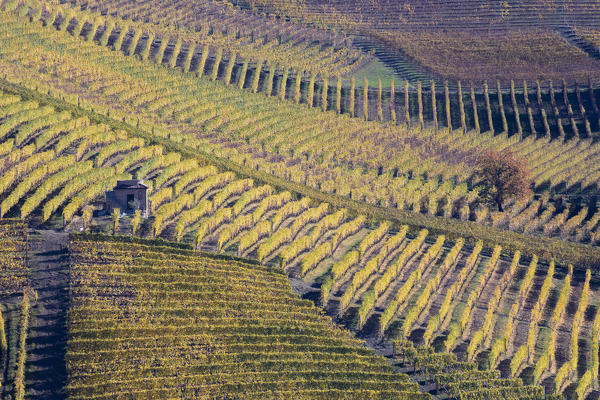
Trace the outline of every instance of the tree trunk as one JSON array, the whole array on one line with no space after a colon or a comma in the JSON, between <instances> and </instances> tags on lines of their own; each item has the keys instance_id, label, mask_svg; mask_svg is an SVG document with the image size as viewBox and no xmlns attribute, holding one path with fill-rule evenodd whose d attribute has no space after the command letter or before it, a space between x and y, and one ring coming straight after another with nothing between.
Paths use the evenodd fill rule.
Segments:
<instances>
[{"instance_id":1,"label":"tree trunk","mask_svg":"<svg viewBox=\"0 0 600 400\"><path fill-rule=\"evenodd\" d=\"M503 202L501 197L496 197L496 201L498 208L499 213L504 211L502 205Z\"/></svg>"}]
</instances>

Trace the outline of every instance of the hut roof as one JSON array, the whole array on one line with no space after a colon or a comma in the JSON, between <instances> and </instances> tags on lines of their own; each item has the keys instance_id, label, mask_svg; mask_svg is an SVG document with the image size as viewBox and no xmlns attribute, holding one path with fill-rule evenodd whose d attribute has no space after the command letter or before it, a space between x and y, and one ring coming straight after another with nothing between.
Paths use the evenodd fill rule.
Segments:
<instances>
[{"instance_id":1,"label":"hut roof","mask_svg":"<svg viewBox=\"0 0 600 400\"><path fill-rule=\"evenodd\" d=\"M116 187L112 190L138 189L148 189L148 186L144 184L143 180L137 180L133 179L135 180L119 180L118 179Z\"/></svg>"}]
</instances>

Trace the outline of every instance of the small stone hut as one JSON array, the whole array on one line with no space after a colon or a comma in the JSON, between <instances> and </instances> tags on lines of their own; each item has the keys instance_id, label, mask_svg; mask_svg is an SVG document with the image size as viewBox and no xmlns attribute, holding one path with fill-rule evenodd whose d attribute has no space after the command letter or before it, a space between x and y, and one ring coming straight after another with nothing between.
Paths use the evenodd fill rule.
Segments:
<instances>
[{"instance_id":1,"label":"small stone hut","mask_svg":"<svg viewBox=\"0 0 600 400\"><path fill-rule=\"evenodd\" d=\"M141 210L143 216L148 217L149 211L148 190L148 186L144 184L143 180L132 180L118 180L116 185L112 191L106 191L106 212L111 213L113 209L118 208L123 212L132 213L136 210Z\"/></svg>"}]
</instances>

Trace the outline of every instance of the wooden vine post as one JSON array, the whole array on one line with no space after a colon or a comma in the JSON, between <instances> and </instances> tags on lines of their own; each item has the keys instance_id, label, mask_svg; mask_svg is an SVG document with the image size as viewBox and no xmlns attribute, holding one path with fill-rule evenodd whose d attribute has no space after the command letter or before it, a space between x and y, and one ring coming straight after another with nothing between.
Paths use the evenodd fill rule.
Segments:
<instances>
[{"instance_id":1,"label":"wooden vine post","mask_svg":"<svg viewBox=\"0 0 600 400\"><path fill-rule=\"evenodd\" d=\"M279 89L279 99L281 100L285 100L287 92L287 82L289 75L289 67L285 67L283 71L281 82Z\"/></svg>"},{"instance_id":2,"label":"wooden vine post","mask_svg":"<svg viewBox=\"0 0 600 400\"><path fill-rule=\"evenodd\" d=\"M391 83L390 92L390 101L389 99L390 107L390 117L394 124L395 126L397 122L395 103L395 98L396 96L395 91L394 80L392 79Z\"/></svg>"},{"instance_id":3,"label":"wooden vine post","mask_svg":"<svg viewBox=\"0 0 600 400\"><path fill-rule=\"evenodd\" d=\"M353 75L351 79L351 84L349 100L349 112L351 117L355 117L355 95L356 85L355 78Z\"/></svg>"},{"instance_id":4,"label":"wooden vine post","mask_svg":"<svg viewBox=\"0 0 600 400\"><path fill-rule=\"evenodd\" d=\"M417 81L417 91L418 111L419 125L422 130L424 127L423 105L422 90L422 86L420 81Z\"/></svg>"},{"instance_id":5,"label":"wooden vine post","mask_svg":"<svg viewBox=\"0 0 600 400\"><path fill-rule=\"evenodd\" d=\"M432 114L434 129L437 130L439 126L438 121L437 111L436 92L435 81L431 79L431 92L432 110Z\"/></svg>"},{"instance_id":6,"label":"wooden vine post","mask_svg":"<svg viewBox=\"0 0 600 400\"><path fill-rule=\"evenodd\" d=\"M362 97L363 103L362 109L363 113L363 117L366 122L369 118L368 103L368 86L369 84L366 75L363 80L363 99Z\"/></svg>"},{"instance_id":7,"label":"wooden vine post","mask_svg":"<svg viewBox=\"0 0 600 400\"><path fill-rule=\"evenodd\" d=\"M378 80L378 91L377 104L377 108L378 120L382 122L383 120L383 115L382 96L382 83L380 77Z\"/></svg>"},{"instance_id":8,"label":"wooden vine post","mask_svg":"<svg viewBox=\"0 0 600 400\"><path fill-rule=\"evenodd\" d=\"M463 97L461 81L460 80L457 82L458 88L458 98L459 110L460 114L461 128L463 133L466 133L467 128L466 123L466 117L464 104Z\"/></svg>"},{"instance_id":9,"label":"wooden vine post","mask_svg":"<svg viewBox=\"0 0 600 400\"><path fill-rule=\"evenodd\" d=\"M243 89L244 87L249 63L247 59L245 59L243 64L239 79L238 80L238 87L239 89Z\"/></svg>"},{"instance_id":10,"label":"wooden vine post","mask_svg":"<svg viewBox=\"0 0 600 400\"><path fill-rule=\"evenodd\" d=\"M505 112L503 104L503 99L501 87L500 82L498 79L496 82L497 90L497 94L499 107L501 118L503 130L503 133L508 133L508 126Z\"/></svg>"},{"instance_id":11,"label":"wooden vine post","mask_svg":"<svg viewBox=\"0 0 600 400\"><path fill-rule=\"evenodd\" d=\"M294 102L298 104L300 102L301 96L301 85L303 73L303 71L297 70L295 76L295 81L294 98Z\"/></svg>"},{"instance_id":12,"label":"wooden vine post","mask_svg":"<svg viewBox=\"0 0 600 400\"><path fill-rule=\"evenodd\" d=\"M252 82L252 92L257 94L258 90L259 82L263 64L263 60L258 60L257 63L254 74Z\"/></svg>"},{"instance_id":13,"label":"wooden vine post","mask_svg":"<svg viewBox=\"0 0 600 400\"><path fill-rule=\"evenodd\" d=\"M409 84L408 80L405 80L404 84L405 102L404 106L405 112L405 122L407 126L410 126L410 110L409 89Z\"/></svg>"},{"instance_id":14,"label":"wooden vine post","mask_svg":"<svg viewBox=\"0 0 600 400\"><path fill-rule=\"evenodd\" d=\"M336 112L341 115L341 111L342 107L341 103L342 95L341 97L342 89L342 80L341 75L337 75L336 96Z\"/></svg>"},{"instance_id":15,"label":"wooden vine post","mask_svg":"<svg viewBox=\"0 0 600 400\"><path fill-rule=\"evenodd\" d=\"M474 124L475 130L478 134L481 131L480 126L478 114L477 104L474 87L472 83L471 82L470 89L470 94L473 111Z\"/></svg>"},{"instance_id":16,"label":"wooden vine post","mask_svg":"<svg viewBox=\"0 0 600 400\"><path fill-rule=\"evenodd\" d=\"M323 77L323 84L321 96L321 107L322 111L327 111L328 103L328 98L327 100L328 92L329 78L328 74L324 74Z\"/></svg>"},{"instance_id":17,"label":"wooden vine post","mask_svg":"<svg viewBox=\"0 0 600 400\"><path fill-rule=\"evenodd\" d=\"M515 120L517 127L517 133L522 136L523 132L521 124L519 112L516 99L514 82L515 81L511 80L510 85L510 92L513 109Z\"/></svg>"},{"instance_id":18,"label":"wooden vine post","mask_svg":"<svg viewBox=\"0 0 600 400\"><path fill-rule=\"evenodd\" d=\"M452 132L451 107L450 109L450 97L449 92L448 81L445 81L444 84L445 103L446 121L449 132Z\"/></svg>"},{"instance_id":19,"label":"wooden vine post","mask_svg":"<svg viewBox=\"0 0 600 400\"><path fill-rule=\"evenodd\" d=\"M490 103L489 90L487 82L488 81L484 82L484 99L486 108L487 116L489 126L489 130L493 136L494 130L492 114Z\"/></svg>"},{"instance_id":20,"label":"wooden vine post","mask_svg":"<svg viewBox=\"0 0 600 400\"><path fill-rule=\"evenodd\" d=\"M201 58L199 62L198 68L196 72L196 73L198 77L202 77L204 73L206 65L206 62L208 58L209 52L209 47L210 46L206 45L203 48Z\"/></svg>"}]
</instances>

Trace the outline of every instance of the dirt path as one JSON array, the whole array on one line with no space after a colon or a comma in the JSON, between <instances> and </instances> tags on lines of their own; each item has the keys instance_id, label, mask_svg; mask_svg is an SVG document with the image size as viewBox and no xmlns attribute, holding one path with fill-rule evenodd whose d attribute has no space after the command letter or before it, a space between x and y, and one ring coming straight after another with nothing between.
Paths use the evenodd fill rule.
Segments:
<instances>
[{"instance_id":1,"label":"dirt path","mask_svg":"<svg viewBox=\"0 0 600 400\"><path fill-rule=\"evenodd\" d=\"M51 400L67 398L62 390L67 379L65 358L67 332L66 325L66 313L68 306L68 256L67 252L68 234L39 230L40 234L30 234L30 256L29 263L32 279L32 285L38 295L38 301L32 308L32 318L27 343L27 359L26 386L28 399L38 399Z\"/></svg>"}]
</instances>

